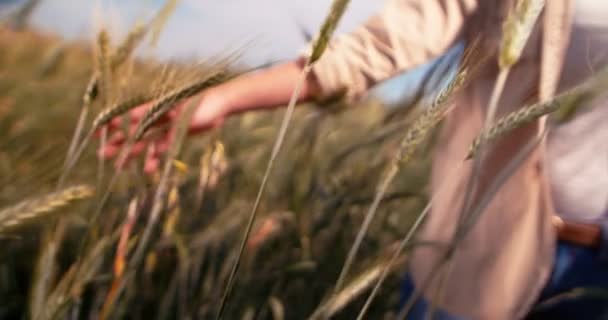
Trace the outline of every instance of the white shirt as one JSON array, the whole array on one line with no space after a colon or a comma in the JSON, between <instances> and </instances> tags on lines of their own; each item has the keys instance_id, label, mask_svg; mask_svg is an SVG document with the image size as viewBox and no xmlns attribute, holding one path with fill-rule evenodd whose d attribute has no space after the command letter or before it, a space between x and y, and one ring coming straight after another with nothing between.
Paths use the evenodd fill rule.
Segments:
<instances>
[{"instance_id":1,"label":"white shirt","mask_svg":"<svg viewBox=\"0 0 608 320\"><path fill-rule=\"evenodd\" d=\"M583 111L569 122L552 129L548 137L547 168L556 210L562 217L580 221L594 221L608 214L608 91L605 96L596 98L589 107L588 111ZM567 75L568 82L559 83L562 90L579 83L603 66L608 64L608 0L574 0L574 19L570 45L567 52L563 73Z\"/></svg>"}]
</instances>

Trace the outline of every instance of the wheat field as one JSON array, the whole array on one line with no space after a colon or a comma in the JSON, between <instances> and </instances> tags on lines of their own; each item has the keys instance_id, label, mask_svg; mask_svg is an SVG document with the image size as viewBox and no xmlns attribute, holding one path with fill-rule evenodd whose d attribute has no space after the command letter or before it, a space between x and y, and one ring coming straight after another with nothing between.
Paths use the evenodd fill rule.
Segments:
<instances>
[{"instance_id":1,"label":"wheat field","mask_svg":"<svg viewBox=\"0 0 608 320\"><path fill-rule=\"evenodd\" d=\"M167 181L167 196L138 262L133 258L148 224L155 191L161 177L144 175L136 164L113 177L112 163L103 163L106 174L98 180L99 164L94 152L101 141L91 138L59 191L57 186L90 80L98 68L96 43L66 43L51 34L0 29L0 160L0 209L13 215L10 228L0 228L0 294L5 302L0 307L0 318L12 318L23 315L39 319L90 318L214 318L250 211L284 111L247 114L231 118L218 130L187 139ZM380 172L391 159L408 124L415 118L416 108L389 110L373 99L356 106L337 102L325 106L309 105L296 107L290 129L284 138L284 152L278 155L243 255L243 259L225 315L229 319L305 319L322 303L327 302L347 253L374 195ZM377 276L379 270L426 201L426 179L429 167L430 144L427 140L411 162L399 172L394 184L388 189L338 299L329 300L331 313L338 319L355 317ZM201 78L214 79L219 65L170 64L129 59L110 76L113 96L108 102L92 101L86 128L103 125L109 113L120 113L149 98L168 97ZM370 311L375 318L394 313L405 255L401 259ZM93 190L63 201L60 195L78 187ZM101 210L99 205L111 180L115 180ZM238 65L229 65L226 73L242 72ZM45 199L54 206L43 209Z\"/></svg>"}]
</instances>

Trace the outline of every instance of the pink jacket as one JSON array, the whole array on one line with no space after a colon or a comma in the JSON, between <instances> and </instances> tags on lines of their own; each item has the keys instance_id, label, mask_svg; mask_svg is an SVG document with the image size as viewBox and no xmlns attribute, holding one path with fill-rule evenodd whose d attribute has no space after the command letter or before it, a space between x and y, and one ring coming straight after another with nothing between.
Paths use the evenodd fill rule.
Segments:
<instances>
[{"instance_id":1,"label":"pink jacket","mask_svg":"<svg viewBox=\"0 0 608 320\"><path fill-rule=\"evenodd\" d=\"M473 83L455 98L456 107L445 120L436 150L431 184L434 191L463 159L471 142L479 131L498 70L496 58L503 20L515 2L511 0L389 0L385 9L353 33L336 38L313 70L325 95L345 90L348 97L357 97L378 82L440 55L459 39L471 40L482 36L482 53L490 56ZM476 319L515 319L524 317L538 297L551 272L556 241L551 219L554 212L542 161L544 144L540 144L500 189L472 230L458 248L445 283L445 294L439 306L451 313ZM547 0L543 14L528 43L520 61L511 72L499 106L499 116L519 108L532 96L542 100L550 98L556 90L569 37L571 9L569 0ZM469 163L438 197L419 237L425 240L449 242L453 236L466 183L466 178L471 169ZM482 191L516 152L539 133L540 122L513 132L490 149L488 156L492 165L482 172ZM443 250L434 247L417 249L413 252L410 266L415 285L420 286ZM427 298L431 297L436 283L424 293Z\"/></svg>"}]
</instances>

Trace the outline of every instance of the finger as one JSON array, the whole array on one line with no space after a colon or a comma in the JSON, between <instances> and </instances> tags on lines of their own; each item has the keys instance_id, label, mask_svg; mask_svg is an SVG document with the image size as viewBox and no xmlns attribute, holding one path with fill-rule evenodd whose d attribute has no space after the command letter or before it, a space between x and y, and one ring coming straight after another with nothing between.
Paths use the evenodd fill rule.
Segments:
<instances>
[{"instance_id":1,"label":"finger","mask_svg":"<svg viewBox=\"0 0 608 320\"><path fill-rule=\"evenodd\" d=\"M170 112L167 112L167 116L171 118L171 119L175 119L181 112L185 107L189 101L189 99L185 99L185 100L179 102L168 111Z\"/></svg>"},{"instance_id":2,"label":"finger","mask_svg":"<svg viewBox=\"0 0 608 320\"><path fill-rule=\"evenodd\" d=\"M120 151L120 146L107 144L105 146L101 146L98 151L97 153L98 157L104 159L108 159L116 157Z\"/></svg>"},{"instance_id":3,"label":"finger","mask_svg":"<svg viewBox=\"0 0 608 320\"><path fill-rule=\"evenodd\" d=\"M158 156L159 156L165 153L169 150L170 142L165 139L163 140L159 140L156 142L155 149L155 155Z\"/></svg>"},{"instance_id":4,"label":"finger","mask_svg":"<svg viewBox=\"0 0 608 320\"><path fill-rule=\"evenodd\" d=\"M117 116L111 119L106 125L110 130L122 129L125 125L125 119L127 119L126 124L128 124L130 127L137 124L146 113L148 109L152 106L152 102L143 104L134 108L127 113L120 116ZM98 131L96 133L98 136Z\"/></svg>"},{"instance_id":5,"label":"finger","mask_svg":"<svg viewBox=\"0 0 608 320\"><path fill-rule=\"evenodd\" d=\"M116 169L121 169L145 150L147 142L144 141L133 144L128 151L124 151L121 149L129 146L121 146L120 148L119 155L115 161L115 165ZM128 152L126 155L123 153Z\"/></svg>"},{"instance_id":6,"label":"finger","mask_svg":"<svg viewBox=\"0 0 608 320\"><path fill-rule=\"evenodd\" d=\"M146 159L144 166L144 173L150 175L155 173L159 170L160 164L160 159L155 157L151 157L153 158Z\"/></svg>"},{"instance_id":7,"label":"finger","mask_svg":"<svg viewBox=\"0 0 608 320\"><path fill-rule=\"evenodd\" d=\"M131 122L136 122L140 120L154 104L154 102L148 102L131 110L128 114L129 117Z\"/></svg>"},{"instance_id":8,"label":"finger","mask_svg":"<svg viewBox=\"0 0 608 320\"><path fill-rule=\"evenodd\" d=\"M157 171L160 165L160 160L154 144L151 144L148 148L145 158L144 163L144 172L147 174L152 174Z\"/></svg>"},{"instance_id":9,"label":"finger","mask_svg":"<svg viewBox=\"0 0 608 320\"><path fill-rule=\"evenodd\" d=\"M145 141L141 141L134 144L133 145L129 151L129 152L128 156L126 160L127 162L135 158L141 154L146 148L150 143Z\"/></svg>"},{"instance_id":10,"label":"finger","mask_svg":"<svg viewBox=\"0 0 608 320\"><path fill-rule=\"evenodd\" d=\"M126 142L126 137L124 133L120 131L116 131L118 132L114 132L108 137L107 142L107 144L114 145L118 146L124 144L125 140Z\"/></svg>"}]
</instances>

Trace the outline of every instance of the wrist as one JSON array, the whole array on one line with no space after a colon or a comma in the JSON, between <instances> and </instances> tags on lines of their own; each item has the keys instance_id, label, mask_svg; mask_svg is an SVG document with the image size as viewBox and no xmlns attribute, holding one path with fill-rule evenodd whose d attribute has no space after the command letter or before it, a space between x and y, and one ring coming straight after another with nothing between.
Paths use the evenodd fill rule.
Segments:
<instances>
[{"instance_id":1,"label":"wrist","mask_svg":"<svg viewBox=\"0 0 608 320\"><path fill-rule=\"evenodd\" d=\"M232 111L229 103L225 96L222 92L217 90L217 87L215 87L207 90L204 94L201 105L213 106L217 115L222 117L227 116L232 113Z\"/></svg>"}]
</instances>

